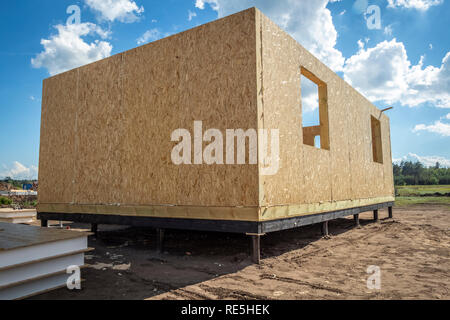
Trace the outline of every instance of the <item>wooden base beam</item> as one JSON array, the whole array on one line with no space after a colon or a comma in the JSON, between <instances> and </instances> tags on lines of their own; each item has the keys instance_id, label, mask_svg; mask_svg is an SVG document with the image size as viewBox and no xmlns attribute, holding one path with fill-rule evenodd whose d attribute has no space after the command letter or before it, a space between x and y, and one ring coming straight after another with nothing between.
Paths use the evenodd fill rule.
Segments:
<instances>
[{"instance_id":1,"label":"wooden base beam","mask_svg":"<svg viewBox=\"0 0 450 320\"><path fill-rule=\"evenodd\" d=\"M135 216L128 216L105 214L65 213L60 213L38 212L37 218L41 220L71 221L82 223L90 223L120 225L156 228L218 232L265 234L277 231L286 230L303 226L317 224L327 220L332 220L348 216L393 206L395 202L384 202L378 204L339 210L317 214L308 215L264 221L245 221L223 220L213 220L170 218Z\"/></svg>"},{"instance_id":2,"label":"wooden base beam","mask_svg":"<svg viewBox=\"0 0 450 320\"><path fill-rule=\"evenodd\" d=\"M374 221L377 222L379 222L379 217L378 210L374 210L373 213L374 217Z\"/></svg>"},{"instance_id":3,"label":"wooden base beam","mask_svg":"<svg viewBox=\"0 0 450 320\"><path fill-rule=\"evenodd\" d=\"M48 227L48 220L44 219L41 219L41 227L46 228Z\"/></svg>"},{"instance_id":4,"label":"wooden base beam","mask_svg":"<svg viewBox=\"0 0 450 320\"><path fill-rule=\"evenodd\" d=\"M389 218L392 219L393 217L393 208L391 205L389 208L388 206L388 210Z\"/></svg>"}]
</instances>

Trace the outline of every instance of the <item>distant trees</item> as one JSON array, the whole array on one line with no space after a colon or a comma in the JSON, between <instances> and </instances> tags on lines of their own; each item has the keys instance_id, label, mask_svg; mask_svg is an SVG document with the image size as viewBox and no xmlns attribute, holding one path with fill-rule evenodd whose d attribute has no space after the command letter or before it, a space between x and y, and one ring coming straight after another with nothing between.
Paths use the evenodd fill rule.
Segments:
<instances>
[{"instance_id":1,"label":"distant trees","mask_svg":"<svg viewBox=\"0 0 450 320\"><path fill-rule=\"evenodd\" d=\"M420 162L403 161L399 164L393 164L394 181L395 185L436 185L440 184L442 185L446 185L450 184L450 168L442 168L438 161L433 167L426 167Z\"/></svg>"},{"instance_id":2,"label":"distant trees","mask_svg":"<svg viewBox=\"0 0 450 320\"><path fill-rule=\"evenodd\" d=\"M20 180L16 180L10 177L5 177L4 179L0 179L0 183L8 184L13 186L14 189L22 189L23 184L32 184L37 180L30 180L26 179Z\"/></svg>"}]
</instances>

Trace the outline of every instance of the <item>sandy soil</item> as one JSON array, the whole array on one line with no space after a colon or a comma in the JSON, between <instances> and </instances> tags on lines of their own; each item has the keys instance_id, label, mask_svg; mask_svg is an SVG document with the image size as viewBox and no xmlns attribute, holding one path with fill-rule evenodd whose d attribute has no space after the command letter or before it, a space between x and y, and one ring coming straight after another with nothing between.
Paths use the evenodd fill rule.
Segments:
<instances>
[{"instance_id":1,"label":"sandy soil","mask_svg":"<svg viewBox=\"0 0 450 320\"><path fill-rule=\"evenodd\" d=\"M168 231L166 235L166 252L159 256L155 251L154 230L105 226L101 226L98 238L91 238L89 245L96 250L85 259L89 266L81 272L85 280L82 291L73 292L63 289L38 296L33 299L450 299L450 207L428 205L394 208L394 220L382 219L388 216L386 211L380 211L381 222L377 223L372 222L372 213L361 214L361 228L355 228L351 218L332 221L329 226L331 237L322 239L319 224L283 232L269 234L262 238L262 265L252 265L249 256L249 239L244 235L174 231ZM366 272L369 265L379 266L381 271L381 290L368 290L366 282L369 276ZM82 225L72 225L76 228L87 227Z\"/></svg>"}]
</instances>

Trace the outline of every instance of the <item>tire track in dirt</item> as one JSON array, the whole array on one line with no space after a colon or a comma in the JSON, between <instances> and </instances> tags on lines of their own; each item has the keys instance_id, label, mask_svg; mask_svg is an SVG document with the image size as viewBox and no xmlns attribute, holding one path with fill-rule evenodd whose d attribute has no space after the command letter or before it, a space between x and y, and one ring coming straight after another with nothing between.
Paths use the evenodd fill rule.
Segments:
<instances>
[{"instance_id":1,"label":"tire track in dirt","mask_svg":"<svg viewBox=\"0 0 450 320\"><path fill-rule=\"evenodd\" d=\"M306 261L324 252L324 250L330 250L349 245L354 246L356 242L365 241L378 235L384 233L392 228L392 224L399 224L398 222L392 221L386 227L383 225L380 227L373 230L369 233L358 237L354 237L350 239L339 238L339 236L333 237L329 240L334 240L336 243L326 246L318 245L318 248L308 252L303 253L299 255L297 254L293 257L289 257L283 258L284 262L300 265ZM368 228L361 227L363 230ZM288 255L292 253L289 251Z\"/></svg>"},{"instance_id":2,"label":"tire track in dirt","mask_svg":"<svg viewBox=\"0 0 450 320\"><path fill-rule=\"evenodd\" d=\"M210 300L210 297L201 294L193 291L186 288L181 288L171 292L172 294L178 296L176 297L181 298L189 300Z\"/></svg>"},{"instance_id":3,"label":"tire track in dirt","mask_svg":"<svg viewBox=\"0 0 450 320\"><path fill-rule=\"evenodd\" d=\"M332 292L338 294L344 294L345 292L339 289L325 286L324 285L311 283L304 281L296 279L282 277L270 275L268 274L263 274L259 276L261 280L264 279L279 281L283 282L296 284L306 286L312 288L312 289L321 290Z\"/></svg>"},{"instance_id":4,"label":"tire track in dirt","mask_svg":"<svg viewBox=\"0 0 450 320\"><path fill-rule=\"evenodd\" d=\"M244 291L243 290L233 289L224 288L212 287L205 284L200 284L199 287L204 290L208 292L217 296L220 300L232 298L240 300L264 300L268 299L268 297Z\"/></svg>"}]
</instances>

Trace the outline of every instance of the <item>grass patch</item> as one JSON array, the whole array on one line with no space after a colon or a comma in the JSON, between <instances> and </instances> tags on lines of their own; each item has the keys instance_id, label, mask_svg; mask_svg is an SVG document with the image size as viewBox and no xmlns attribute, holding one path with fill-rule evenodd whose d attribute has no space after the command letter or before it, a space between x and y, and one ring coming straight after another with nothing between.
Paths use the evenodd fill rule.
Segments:
<instances>
[{"instance_id":1,"label":"grass patch","mask_svg":"<svg viewBox=\"0 0 450 320\"><path fill-rule=\"evenodd\" d=\"M436 197L440 196L449 198L450 190L450 185L422 185L418 186L396 186L396 192L398 196L403 197L423 197L428 195Z\"/></svg>"},{"instance_id":2,"label":"grass patch","mask_svg":"<svg viewBox=\"0 0 450 320\"><path fill-rule=\"evenodd\" d=\"M5 197L1 196L3 197L0 197L0 205L10 205L12 204L12 200L9 198Z\"/></svg>"},{"instance_id":3,"label":"grass patch","mask_svg":"<svg viewBox=\"0 0 450 320\"><path fill-rule=\"evenodd\" d=\"M396 197L395 204L397 206L405 206L423 204L429 204L450 206L450 197L435 197L437 196L429 197L405 197L399 196L401 197Z\"/></svg>"},{"instance_id":4,"label":"grass patch","mask_svg":"<svg viewBox=\"0 0 450 320\"><path fill-rule=\"evenodd\" d=\"M25 208L36 208L37 206L37 201L35 200L33 201L26 201L21 205Z\"/></svg>"}]
</instances>

